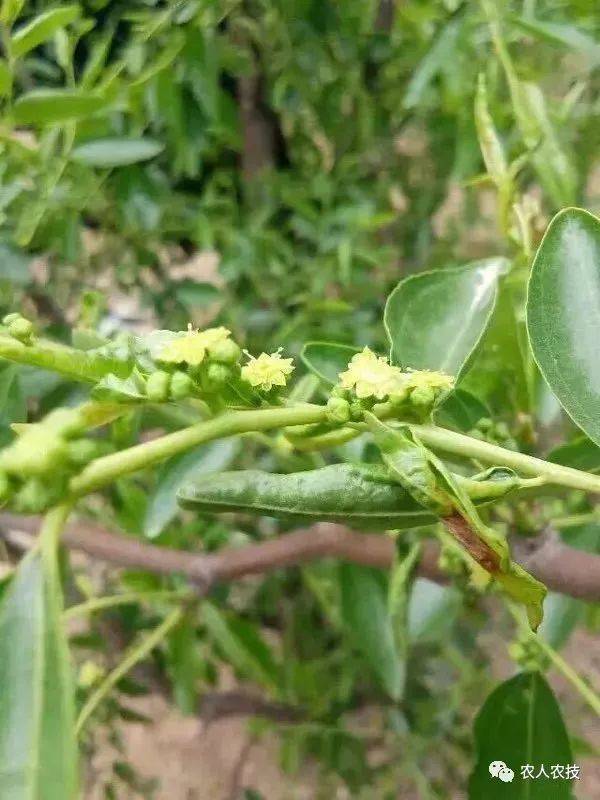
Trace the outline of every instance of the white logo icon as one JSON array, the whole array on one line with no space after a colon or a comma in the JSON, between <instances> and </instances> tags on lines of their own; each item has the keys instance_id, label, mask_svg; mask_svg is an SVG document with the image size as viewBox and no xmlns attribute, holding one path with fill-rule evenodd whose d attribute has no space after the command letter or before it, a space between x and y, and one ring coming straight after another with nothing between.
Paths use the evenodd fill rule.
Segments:
<instances>
[{"instance_id":1,"label":"white logo icon","mask_svg":"<svg viewBox=\"0 0 600 800\"><path fill-rule=\"evenodd\" d=\"M492 777L500 779L503 782L507 783L512 781L514 777L514 772L501 760L491 762L488 769Z\"/></svg>"}]
</instances>

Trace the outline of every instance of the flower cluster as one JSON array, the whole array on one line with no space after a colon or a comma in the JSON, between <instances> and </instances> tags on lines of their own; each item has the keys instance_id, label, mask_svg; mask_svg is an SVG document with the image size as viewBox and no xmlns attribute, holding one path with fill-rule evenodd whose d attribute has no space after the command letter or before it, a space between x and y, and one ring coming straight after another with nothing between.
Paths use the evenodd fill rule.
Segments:
<instances>
[{"instance_id":1,"label":"flower cluster","mask_svg":"<svg viewBox=\"0 0 600 800\"><path fill-rule=\"evenodd\" d=\"M210 328L203 331L193 330L191 324L186 332L179 332L159 347L156 354L157 360L167 363L183 363L193 366L198 366L203 362L208 352L214 351L218 353L224 342L228 342L231 332L225 327Z\"/></svg>"},{"instance_id":2,"label":"flower cluster","mask_svg":"<svg viewBox=\"0 0 600 800\"><path fill-rule=\"evenodd\" d=\"M410 397L415 405L430 406L438 395L453 388L454 378L442 372L425 370L412 370L404 371L399 367L390 365L387 358L377 355L366 346L362 351L353 356L346 371L339 374L339 385L342 390L352 391L359 400L366 399L384 400L388 398L401 402Z\"/></svg>"},{"instance_id":3,"label":"flower cluster","mask_svg":"<svg viewBox=\"0 0 600 800\"><path fill-rule=\"evenodd\" d=\"M282 358L280 347L276 352L269 354L263 352L256 358L246 351L244 352L250 360L241 370L241 378L252 386L268 392L274 387L286 387L287 378L294 369L292 358Z\"/></svg>"}]
</instances>

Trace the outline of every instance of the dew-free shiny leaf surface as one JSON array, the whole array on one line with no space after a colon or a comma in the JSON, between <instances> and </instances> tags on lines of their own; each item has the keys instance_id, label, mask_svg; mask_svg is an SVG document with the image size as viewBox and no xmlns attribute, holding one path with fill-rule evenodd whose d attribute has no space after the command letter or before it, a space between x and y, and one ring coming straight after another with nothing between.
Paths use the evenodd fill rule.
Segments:
<instances>
[{"instance_id":1,"label":"dew-free shiny leaf surface","mask_svg":"<svg viewBox=\"0 0 600 800\"><path fill-rule=\"evenodd\" d=\"M475 720L474 731L477 754L477 763L469 784L468 800L572 800L571 781L541 777L537 779L523 779L519 768L523 765L534 765L536 775L542 763L549 775L552 765L565 765L573 763L571 749L559 707L552 691L541 674L525 672L513 677L496 688L487 699ZM505 782L490 775L489 766L494 761L503 761L514 773L513 781Z\"/></svg>"},{"instance_id":2,"label":"dew-free shiny leaf surface","mask_svg":"<svg viewBox=\"0 0 600 800\"><path fill-rule=\"evenodd\" d=\"M529 286L527 308L527 326L534 356L545 379L568 414L596 444L600 444L600 220L582 209L570 208L559 213L552 221L541 243L533 263Z\"/></svg>"},{"instance_id":3,"label":"dew-free shiny leaf surface","mask_svg":"<svg viewBox=\"0 0 600 800\"><path fill-rule=\"evenodd\" d=\"M438 270L411 276L401 281L388 298L385 309L384 322L390 343L392 362L413 368L439 370L458 377L487 327L495 302L498 279L506 264L505 259L488 259L457 269Z\"/></svg>"}]
</instances>

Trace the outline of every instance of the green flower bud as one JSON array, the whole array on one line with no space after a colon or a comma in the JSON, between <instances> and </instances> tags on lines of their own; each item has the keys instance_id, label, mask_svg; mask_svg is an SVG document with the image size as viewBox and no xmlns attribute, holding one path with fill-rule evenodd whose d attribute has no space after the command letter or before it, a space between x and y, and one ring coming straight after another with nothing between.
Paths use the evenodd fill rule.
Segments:
<instances>
[{"instance_id":1,"label":"green flower bud","mask_svg":"<svg viewBox=\"0 0 600 800\"><path fill-rule=\"evenodd\" d=\"M350 405L347 400L340 397L331 396L328 400L327 405L327 419L333 423L344 423L349 421L350 417Z\"/></svg>"},{"instance_id":2,"label":"green flower bud","mask_svg":"<svg viewBox=\"0 0 600 800\"><path fill-rule=\"evenodd\" d=\"M11 475L23 477L34 476L42 476L50 472L60 471L64 466L68 458L67 443L53 431L46 430L42 425L34 426L13 442L10 446L0 453L0 470L4 470Z\"/></svg>"},{"instance_id":3,"label":"green flower bud","mask_svg":"<svg viewBox=\"0 0 600 800\"><path fill-rule=\"evenodd\" d=\"M151 374L146 381L146 395L150 401L159 403L167 401L169 394L169 389L171 381L171 375L164 371L160 370Z\"/></svg>"},{"instance_id":4,"label":"green flower bud","mask_svg":"<svg viewBox=\"0 0 600 800\"><path fill-rule=\"evenodd\" d=\"M331 397L337 397L345 399L348 399L349 393L347 389L345 389L339 385L335 385L331 390Z\"/></svg>"},{"instance_id":5,"label":"green flower bud","mask_svg":"<svg viewBox=\"0 0 600 800\"><path fill-rule=\"evenodd\" d=\"M16 494L11 505L18 513L30 514L41 513L49 507L56 497L56 492L52 492L39 478L30 478Z\"/></svg>"},{"instance_id":6,"label":"green flower bud","mask_svg":"<svg viewBox=\"0 0 600 800\"><path fill-rule=\"evenodd\" d=\"M231 371L226 365L218 363L213 363L208 366L206 374L209 388L214 390L216 388L221 386L231 378Z\"/></svg>"},{"instance_id":7,"label":"green flower bud","mask_svg":"<svg viewBox=\"0 0 600 800\"><path fill-rule=\"evenodd\" d=\"M393 409L397 409L404 406L407 400L409 391L407 387L403 387L396 390L389 395L389 401Z\"/></svg>"},{"instance_id":8,"label":"green flower bud","mask_svg":"<svg viewBox=\"0 0 600 800\"><path fill-rule=\"evenodd\" d=\"M190 396L194 389L194 382L187 373L180 371L176 371L173 375L171 381L170 393L173 400L181 400Z\"/></svg>"},{"instance_id":9,"label":"green flower bud","mask_svg":"<svg viewBox=\"0 0 600 800\"><path fill-rule=\"evenodd\" d=\"M24 344L29 344L32 339L34 331L34 327L32 322L22 317L12 320L8 326L9 334L14 338L20 341Z\"/></svg>"},{"instance_id":10,"label":"green flower bud","mask_svg":"<svg viewBox=\"0 0 600 800\"><path fill-rule=\"evenodd\" d=\"M435 400L435 392L433 388L428 386L419 386L412 390L410 396L410 401L412 405L422 409L430 408L433 404Z\"/></svg>"},{"instance_id":11,"label":"green flower bud","mask_svg":"<svg viewBox=\"0 0 600 800\"><path fill-rule=\"evenodd\" d=\"M234 364L239 361L242 352L240 347L231 339L223 339L209 346L208 349L209 358L214 361L225 364Z\"/></svg>"},{"instance_id":12,"label":"green flower bud","mask_svg":"<svg viewBox=\"0 0 600 800\"><path fill-rule=\"evenodd\" d=\"M494 427L494 423L491 419L487 417L483 417L477 422L476 427L479 430L483 432L488 432Z\"/></svg>"}]
</instances>

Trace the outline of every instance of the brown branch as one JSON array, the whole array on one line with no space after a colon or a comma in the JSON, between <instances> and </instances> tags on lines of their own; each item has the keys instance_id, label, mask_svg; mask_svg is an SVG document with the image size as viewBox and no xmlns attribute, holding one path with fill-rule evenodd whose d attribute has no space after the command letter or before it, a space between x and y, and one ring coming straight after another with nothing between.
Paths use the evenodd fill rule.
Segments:
<instances>
[{"instance_id":1,"label":"brown branch","mask_svg":"<svg viewBox=\"0 0 600 800\"><path fill-rule=\"evenodd\" d=\"M196 585L200 594L205 594L217 583L329 557L383 569L390 567L394 556L394 542L386 535L359 533L337 524L320 523L309 529L296 531L271 540L234 548L226 548L214 554L193 553L154 546L138 540L110 533L91 523L74 522L67 526L63 539L66 546L119 566L142 568L160 574L181 573ZM512 540L515 558L551 590L575 597L593 601L600 600L600 556L575 550L563 544L557 536L545 533L531 540ZM40 518L0 514L0 525L5 540L23 549L23 544L15 540L15 530L36 534ZM432 541L425 541L418 574L442 582L446 578L437 566L438 546Z\"/></svg>"}]
</instances>

